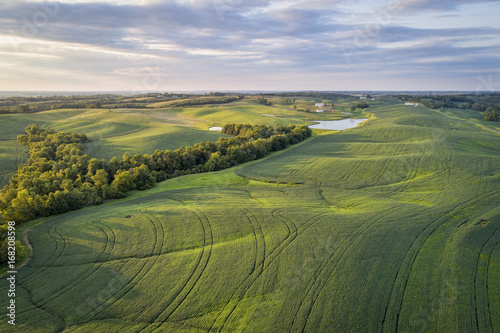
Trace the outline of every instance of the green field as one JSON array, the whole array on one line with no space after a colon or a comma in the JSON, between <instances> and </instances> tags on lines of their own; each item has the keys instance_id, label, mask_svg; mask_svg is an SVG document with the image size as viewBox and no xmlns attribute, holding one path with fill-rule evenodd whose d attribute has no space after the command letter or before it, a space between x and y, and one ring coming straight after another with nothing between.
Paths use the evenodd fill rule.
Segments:
<instances>
[{"instance_id":1,"label":"green field","mask_svg":"<svg viewBox=\"0 0 500 333\"><path fill-rule=\"evenodd\" d=\"M225 105L212 105L188 108L114 109L91 109L55 110L29 114L12 114L0 115L0 189L6 184L19 163L24 163L28 157L26 149L15 142L17 135L22 134L28 125L35 123L43 127L63 131L85 133L93 142L86 144L86 153L92 157L110 159L115 156L121 158L126 151L131 154L140 153L152 153L157 149L163 150L168 149L172 150L204 141L216 141L222 134L207 130L212 126L223 126L227 122L276 125L301 124L313 120L325 120L345 118L346 116L338 112L326 114L312 114L276 107L269 107L257 104L252 98L241 102L235 102ZM314 101L303 102L314 107Z\"/></svg>"},{"instance_id":2,"label":"green field","mask_svg":"<svg viewBox=\"0 0 500 333\"><path fill-rule=\"evenodd\" d=\"M29 237L34 249L33 259L18 272L16 329L11 331L5 320L6 306L2 300L0 331L15 332L500 332L500 136L461 119L456 119L422 107L406 107L394 98L369 103L373 118L359 127L340 132L326 132L260 160L215 173L186 176L161 183L151 190L134 193L127 198L36 221ZM258 116L272 113L273 108L255 105L248 101L223 106L145 111L50 111L31 116L36 122L62 130L82 132L101 141L94 154L107 158L128 149L132 152L150 152L152 145L169 148L186 140L208 140L221 134L205 131L208 126L232 122L298 123L340 115L314 115L274 108L278 117ZM26 125L22 116L16 116L4 137L8 139ZM7 295L7 282L1 279L0 294ZM344 112L355 100L338 103ZM187 136L177 132L178 128L189 131Z\"/></svg>"}]
</instances>

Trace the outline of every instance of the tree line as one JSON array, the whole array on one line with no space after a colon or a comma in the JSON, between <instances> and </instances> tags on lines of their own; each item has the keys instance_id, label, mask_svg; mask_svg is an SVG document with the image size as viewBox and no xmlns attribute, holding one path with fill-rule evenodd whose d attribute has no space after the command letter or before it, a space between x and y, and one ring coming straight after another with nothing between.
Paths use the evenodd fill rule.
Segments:
<instances>
[{"instance_id":1,"label":"tree line","mask_svg":"<svg viewBox=\"0 0 500 333\"><path fill-rule=\"evenodd\" d=\"M355 106L356 108L365 109L369 108L370 107L368 103L366 102L358 102ZM354 110L355 112L355 109Z\"/></svg>"},{"instance_id":2,"label":"tree line","mask_svg":"<svg viewBox=\"0 0 500 333\"><path fill-rule=\"evenodd\" d=\"M262 94L258 97L257 101L258 103L263 105L268 106L272 105L272 103L266 99Z\"/></svg>"},{"instance_id":3,"label":"tree line","mask_svg":"<svg viewBox=\"0 0 500 333\"><path fill-rule=\"evenodd\" d=\"M420 103L431 109L450 108L454 108L469 109L483 113L482 117L484 121L500 121L500 93L480 93L478 94L441 95L435 96L421 96L399 95L396 97L409 102L415 102Z\"/></svg>"},{"instance_id":4,"label":"tree line","mask_svg":"<svg viewBox=\"0 0 500 333\"><path fill-rule=\"evenodd\" d=\"M33 113L59 109L95 109L104 108L108 109L113 108L147 108L147 103L166 101L172 101L181 98L199 98L203 95L163 93L165 94L155 93L136 95L132 97L118 95L106 94L87 96L68 96L24 97L12 97L0 99L0 114L27 113Z\"/></svg>"},{"instance_id":5,"label":"tree line","mask_svg":"<svg viewBox=\"0 0 500 333\"><path fill-rule=\"evenodd\" d=\"M288 97L301 97L318 99L322 100L326 100L343 99L353 97L347 94L346 94L330 92L316 92L312 91L310 92L292 92L270 93L265 94L269 96Z\"/></svg>"},{"instance_id":6,"label":"tree line","mask_svg":"<svg viewBox=\"0 0 500 333\"><path fill-rule=\"evenodd\" d=\"M102 203L106 200L124 198L129 190L144 190L154 187L157 182L183 175L221 170L238 164L264 157L270 152L284 149L289 145L297 143L312 135L311 130L307 126L281 125L274 126L229 124L224 126L223 133L233 135L233 137L221 138L216 142L204 142L174 150L157 150L152 154L124 154L122 160L115 157L110 160L92 158L85 154L84 144L90 140L83 134L58 132L41 128L37 125L30 125L25 130L27 134L18 136L17 141L29 148L29 158L26 164L21 164L4 188L0 192L0 224L4 224L8 221L25 222L41 216L48 216Z\"/></svg>"},{"instance_id":7,"label":"tree line","mask_svg":"<svg viewBox=\"0 0 500 333\"><path fill-rule=\"evenodd\" d=\"M0 114L27 113L34 113L57 109L75 109L96 108L100 108L105 104L115 103L115 102L124 97L116 95L97 95L93 96L58 96L36 97L13 97L2 99L0 99Z\"/></svg>"},{"instance_id":8,"label":"tree line","mask_svg":"<svg viewBox=\"0 0 500 333\"><path fill-rule=\"evenodd\" d=\"M244 95L238 95L240 96L226 97L210 97L181 100L172 102L167 105L169 107L186 107L202 105L213 104L221 104L230 103L244 98Z\"/></svg>"}]
</instances>

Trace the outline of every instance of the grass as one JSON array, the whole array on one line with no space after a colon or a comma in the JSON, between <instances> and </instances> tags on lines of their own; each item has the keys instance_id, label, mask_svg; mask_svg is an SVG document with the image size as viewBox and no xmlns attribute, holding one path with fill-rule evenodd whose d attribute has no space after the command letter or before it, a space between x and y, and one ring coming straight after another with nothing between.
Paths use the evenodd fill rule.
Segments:
<instances>
[{"instance_id":1,"label":"grass","mask_svg":"<svg viewBox=\"0 0 500 333\"><path fill-rule=\"evenodd\" d=\"M14 140L0 140L0 159L2 162L2 167L0 170L0 188L7 184L12 175L17 168L18 164L25 162L29 156L28 153L28 149L19 144Z\"/></svg>"},{"instance_id":2,"label":"grass","mask_svg":"<svg viewBox=\"0 0 500 333\"><path fill-rule=\"evenodd\" d=\"M312 124L311 120L325 120L342 118L346 115L330 114L318 115L258 105L251 99L228 104L183 108L147 109L62 109L29 114L0 115L0 161L2 165L0 172L0 188L7 184L9 179L19 163L24 163L28 157L24 148L15 142L18 135L24 133L24 128L34 123L60 131L84 133L93 140L86 145L87 153L91 157L111 159L113 157L122 157L124 153L153 153L156 149L171 150L205 141L215 141L224 134L207 130L212 126L221 126L229 122L273 125L304 124ZM264 116L273 113L276 117Z\"/></svg>"},{"instance_id":3,"label":"grass","mask_svg":"<svg viewBox=\"0 0 500 333\"><path fill-rule=\"evenodd\" d=\"M30 114L0 115L0 161L2 166L0 173L0 188L5 185L19 163L24 163L27 159L26 149L15 142L18 135L24 133L24 127L34 123L60 131L67 131L84 133L91 138L92 142L86 145L88 154L93 157L110 159L115 156L120 157L126 152L133 153L152 153L157 149L174 149L204 141L216 141L222 134L208 131L208 125L203 129L194 126L198 123L206 123L202 120L195 121L191 118L166 111L157 110L147 111L141 110L119 109L110 111L98 109L100 110L56 110Z\"/></svg>"},{"instance_id":4,"label":"grass","mask_svg":"<svg viewBox=\"0 0 500 333\"><path fill-rule=\"evenodd\" d=\"M152 190L134 193L127 198L52 217L37 225L29 235L34 248L34 258L18 273L18 311L16 332L285 332L292 331L315 332L416 332L488 332L500 330L500 254L498 244L500 232L499 183L500 136L474 125L421 107L409 109L396 100L380 100L369 109L375 117L360 127L330 134L322 132L303 143L254 162L216 173L186 176L161 183ZM176 110L178 116L198 118L211 122L220 121L231 108L219 107ZM250 119L254 113L270 113L266 107L241 105L235 112L238 119ZM142 139L143 132L124 127L110 132L109 141L122 131L132 141ZM158 135L164 129L151 126L150 137ZM0 293L5 294L7 285L2 279ZM263 117L261 121L282 121L274 117ZM0 330L9 329L2 320Z\"/></svg>"}]
</instances>

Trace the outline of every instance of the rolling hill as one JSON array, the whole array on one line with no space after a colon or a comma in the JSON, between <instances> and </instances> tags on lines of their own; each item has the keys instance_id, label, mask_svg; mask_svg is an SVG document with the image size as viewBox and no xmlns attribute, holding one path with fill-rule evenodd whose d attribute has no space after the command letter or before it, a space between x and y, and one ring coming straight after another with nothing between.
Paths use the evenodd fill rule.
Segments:
<instances>
[{"instance_id":1,"label":"rolling hill","mask_svg":"<svg viewBox=\"0 0 500 333\"><path fill-rule=\"evenodd\" d=\"M459 332L500 332L500 172L500 136L461 119L451 118L423 107L409 108L391 98L372 103L373 118L359 127L340 132L319 131L313 138L263 159L215 173L185 176L161 183L152 189L98 206L34 221L29 237L34 249L33 259L17 273L17 332ZM120 153L125 149L145 149L180 144L186 140L208 140L219 134L201 130L201 124L219 124L231 117L231 105L184 109L144 115L133 111L54 111L37 115L36 121L62 129L98 136L102 146L94 154L105 157ZM310 120L295 112L278 117L255 116L257 112L268 113L273 108L250 105L235 106L239 122L297 122ZM176 125L154 120L166 116L172 122L193 123L177 136ZM11 121L22 127L27 119L19 116ZM2 279L0 293L5 295L9 286ZM8 332L7 322L1 321L0 330ZM0 313L5 318L4 305Z\"/></svg>"}]
</instances>

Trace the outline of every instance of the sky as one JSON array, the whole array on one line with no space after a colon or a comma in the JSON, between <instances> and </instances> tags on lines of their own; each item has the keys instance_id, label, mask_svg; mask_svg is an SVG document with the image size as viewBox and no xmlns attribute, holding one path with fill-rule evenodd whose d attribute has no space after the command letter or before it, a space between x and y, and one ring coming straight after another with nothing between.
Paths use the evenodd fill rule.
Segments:
<instances>
[{"instance_id":1,"label":"sky","mask_svg":"<svg viewBox=\"0 0 500 333\"><path fill-rule=\"evenodd\" d=\"M33 1L1 0L0 5L0 91L124 91L133 93L191 91L296 91L301 90L346 91L359 90L412 91L500 91L500 1L424 0L312 0L273 0L87 0Z\"/></svg>"}]
</instances>

